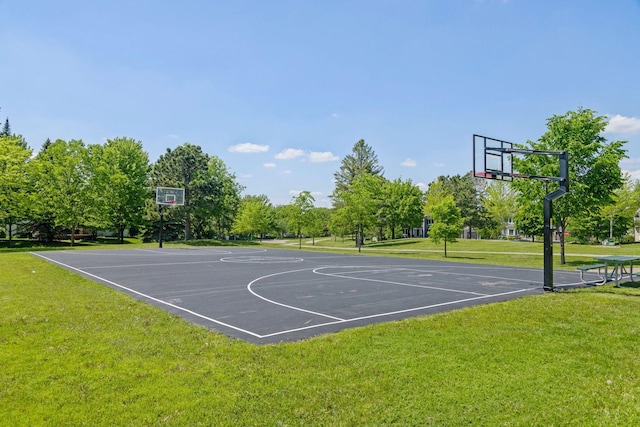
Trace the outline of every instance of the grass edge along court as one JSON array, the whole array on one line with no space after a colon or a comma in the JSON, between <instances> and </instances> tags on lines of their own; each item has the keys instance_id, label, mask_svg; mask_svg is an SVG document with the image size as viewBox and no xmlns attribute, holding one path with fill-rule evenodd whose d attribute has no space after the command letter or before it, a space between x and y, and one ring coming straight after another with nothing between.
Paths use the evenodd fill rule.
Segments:
<instances>
[{"instance_id":1,"label":"grass edge along court","mask_svg":"<svg viewBox=\"0 0 640 427\"><path fill-rule=\"evenodd\" d=\"M632 288L614 289L613 285L533 296L511 301L359 328L294 343L257 346L216 333L24 253L1 253L0 308L0 420L7 425L488 425L640 425L640 365L635 361L640 347L640 291Z\"/></svg>"}]
</instances>

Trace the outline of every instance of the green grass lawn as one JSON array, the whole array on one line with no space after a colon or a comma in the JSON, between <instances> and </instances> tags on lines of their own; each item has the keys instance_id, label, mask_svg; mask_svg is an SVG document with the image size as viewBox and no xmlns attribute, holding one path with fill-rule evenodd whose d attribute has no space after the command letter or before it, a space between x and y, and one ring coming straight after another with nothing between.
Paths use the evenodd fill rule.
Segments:
<instances>
[{"instance_id":1,"label":"green grass lawn","mask_svg":"<svg viewBox=\"0 0 640 427\"><path fill-rule=\"evenodd\" d=\"M259 346L226 337L22 252L0 252L0 425L230 425L290 426L467 425L640 425L640 294L640 289L605 286L569 292L549 293L434 315L352 329L299 342ZM460 241L449 249L506 252L502 243L525 248L527 243L500 242L464 247ZM414 249L427 250L426 242L416 242ZM590 246L583 254L602 249ZM413 248L409 242L402 250Z\"/></svg>"},{"instance_id":2,"label":"green grass lawn","mask_svg":"<svg viewBox=\"0 0 640 427\"><path fill-rule=\"evenodd\" d=\"M448 257L444 257L444 244L435 244L430 239L414 238L412 239L401 239L379 242L369 242L361 248L361 253L367 255L377 255L463 262L541 268L543 267L543 242L526 242L503 240L479 240L461 239L454 243L449 243L447 249ZM562 265L560 261L560 246L556 243L554 247L554 268L563 269L573 269L580 265L593 264L595 255L640 255L640 244L630 244L619 246L610 246L566 244L566 264ZM308 250L327 251L353 254L358 252L353 239L332 238L319 239L312 245L310 239L303 239L303 249ZM286 245L268 245L298 249L298 240L289 240Z\"/></svg>"}]
</instances>

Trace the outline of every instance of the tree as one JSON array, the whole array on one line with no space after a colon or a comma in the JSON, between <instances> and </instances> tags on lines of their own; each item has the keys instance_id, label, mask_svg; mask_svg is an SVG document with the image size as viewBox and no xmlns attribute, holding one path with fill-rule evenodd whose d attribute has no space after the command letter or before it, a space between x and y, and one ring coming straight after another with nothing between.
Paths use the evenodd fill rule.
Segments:
<instances>
[{"instance_id":1,"label":"tree","mask_svg":"<svg viewBox=\"0 0 640 427\"><path fill-rule=\"evenodd\" d=\"M205 193L212 196L211 204L206 205L213 207L210 211L212 218L212 225L216 229L219 238L229 233L232 227L234 218L238 211L241 199L240 195L245 188L237 182L235 174L231 173L224 162L219 158L215 156L210 156L207 171L207 186L211 191L205 188Z\"/></svg>"},{"instance_id":2,"label":"tree","mask_svg":"<svg viewBox=\"0 0 640 427\"><path fill-rule=\"evenodd\" d=\"M490 217L494 219L499 225L500 231L504 230L507 226L509 219L513 219L516 213L517 208L516 201L516 196L510 185L503 181L492 181L487 187L482 199L484 206Z\"/></svg>"},{"instance_id":3,"label":"tree","mask_svg":"<svg viewBox=\"0 0 640 427\"><path fill-rule=\"evenodd\" d=\"M554 222L560 229L561 263L565 263L564 233L573 219L593 214L603 206L611 204L613 192L622 186L623 182L619 161L627 156L623 147L626 141L608 142L602 135L607 124L605 116L597 116L593 110L579 108L577 111L569 111L563 115L555 115L547 120L547 131L537 142L529 141L521 148L546 151L567 151L569 160L569 193L553 203ZM559 176L559 170L557 156L529 155L513 159L514 168L518 173L542 176ZM532 203L541 204L545 194L555 189L552 184L548 189L545 182L530 180L515 180L513 184L519 193L518 202L520 206L528 206Z\"/></svg>"},{"instance_id":4,"label":"tree","mask_svg":"<svg viewBox=\"0 0 640 427\"><path fill-rule=\"evenodd\" d=\"M328 223L328 229L335 237L340 236L344 242L344 236L349 233L353 231L353 229L350 222L345 209L340 208L332 211Z\"/></svg>"},{"instance_id":5,"label":"tree","mask_svg":"<svg viewBox=\"0 0 640 427\"><path fill-rule=\"evenodd\" d=\"M257 233L261 239L266 231L271 228L273 220L273 209L269 200L265 195L259 196L245 196L241 202L239 212L236 218L232 229L236 234L249 235L250 238Z\"/></svg>"},{"instance_id":6,"label":"tree","mask_svg":"<svg viewBox=\"0 0 640 427\"><path fill-rule=\"evenodd\" d=\"M634 224L634 216L640 204L634 193L635 185L628 176L622 187L614 191L613 200L613 204L602 206L599 211L576 218L570 230L572 236L582 241L593 241L594 239L600 241L607 239L622 242L624 236L628 235Z\"/></svg>"},{"instance_id":7,"label":"tree","mask_svg":"<svg viewBox=\"0 0 640 427\"><path fill-rule=\"evenodd\" d=\"M148 173L150 169L148 155L143 149L141 141L136 141L130 138L123 137L108 140L103 146L99 145L89 146L91 173L90 190L92 194L92 219L99 228L111 228L117 231L120 243L124 242L124 230L128 227L140 227L143 222L145 207L145 200L151 196L148 190Z\"/></svg>"},{"instance_id":8,"label":"tree","mask_svg":"<svg viewBox=\"0 0 640 427\"><path fill-rule=\"evenodd\" d=\"M460 209L463 220L464 227L468 229L468 235L471 236L471 229L480 227L484 225L480 207L482 205L476 183L470 174L465 175L445 176L439 176L435 182L430 184L426 195L425 213L430 216L429 211L431 206L438 204L446 195L453 195L457 207Z\"/></svg>"},{"instance_id":9,"label":"tree","mask_svg":"<svg viewBox=\"0 0 640 427\"><path fill-rule=\"evenodd\" d=\"M173 150L168 148L165 154L161 155L152 168L152 181L155 186L185 188L185 202L184 206L176 208L175 216L181 216L184 220L184 239L190 241L191 237L193 216L197 212L208 208L204 206L212 201L207 196L207 181L206 176L208 172L209 157L203 152L200 146L185 143Z\"/></svg>"},{"instance_id":10,"label":"tree","mask_svg":"<svg viewBox=\"0 0 640 427\"><path fill-rule=\"evenodd\" d=\"M328 227L328 223L331 215L329 210L327 208L317 207L313 207L308 214L309 218L310 217L308 222L303 229L303 233L312 236L312 245L315 245L315 238L325 235Z\"/></svg>"},{"instance_id":11,"label":"tree","mask_svg":"<svg viewBox=\"0 0 640 427\"><path fill-rule=\"evenodd\" d=\"M303 191L293 198L293 199L288 210L288 222L290 230L293 230L299 239L299 248L301 248L302 232L312 221L311 213L314 206L315 199L314 198L309 191Z\"/></svg>"},{"instance_id":12,"label":"tree","mask_svg":"<svg viewBox=\"0 0 640 427\"><path fill-rule=\"evenodd\" d=\"M381 204L382 187L384 179L379 176L365 173L356 177L346 189L337 193L336 201L340 207L338 213L352 228L356 233L356 246L360 252L364 240L364 231L369 228L375 225L377 218L377 213Z\"/></svg>"},{"instance_id":13,"label":"tree","mask_svg":"<svg viewBox=\"0 0 640 427\"><path fill-rule=\"evenodd\" d=\"M360 140L353 146L352 153L348 155L342 160L340 170L334 173L334 177L336 186L334 194L345 191L357 177L363 174L367 174L379 176L383 176L384 170L378 163L378 158L372 148L364 140Z\"/></svg>"},{"instance_id":14,"label":"tree","mask_svg":"<svg viewBox=\"0 0 640 427\"><path fill-rule=\"evenodd\" d=\"M65 227L70 233L71 246L74 244L76 230L85 221L88 207L92 203L89 197L88 185L89 179L89 170L87 166L87 148L81 140L57 140L50 144L42 156L38 156L34 162L33 169L36 197L35 202L39 205L36 209L40 212L52 212L54 225Z\"/></svg>"},{"instance_id":15,"label":"tree","mask_svg":"<svg viewBox=\"0 0 640 427\"><path fill-rule=\"evenodd\" d=\"M403 181L399 178L392 181L385 181L383 188L383 200L382 215L385 220L387 226L391 232L391 238L395 240L395 231L397 227L417 227L422 223L423 217L424 194L420 189L413 184L411 180Z\"/></svg>"},{"instance_id":16,"label":"tree","mask_svg":"<svg viewBox=\"0 0 640 427\"><path fill-rule=\"evenodd\" d=\"M634 216L639 206L635 203L634 188L630 178L626 177L623 186L614 191L614 203L601 207L600 214L606 217L609 223L609 231L608 238L611 239L617 238L620 242L623 236L627 235L634 222Z\"/></svg>"},{"instance_id":17,"label":"tree","mask_svg":"<svg viewBox=\"0 0 640 427\"><path fill-rule=\"evenodd\" d=\"M27 208L26 197L28 186L27 165L31 155L31 150L26 148L22 145L20 137L10 136L0 136L0 223L8 225L9 233L9 248L12 244L12 225L16 223L18 218L25 217Z\"/></svg>"},{"instance_id":18,"label":"tree","mask_svg":"<svg viewBox=\"0 0 640 427\"><path fill-rule=\"evenodd\" d=\"M11 136L11 131L9 121L9 120L7 117L3 126L2 131L0 131L0 137L6 137Z\"/></svg>"},{"instance_id":19,"label":"tree","mask_svg":"<svg viewBox=\"0 0 640 427\"><path fill-rule=\"evenodd\" d=\"M516 208L516 212L514 220L516 227L526 236L530 236L534 242L535 240L535 236L541 236L544 232L544 226L543 207L541 203L534 201L536 202L531 202L527 205L520 203ZM516 202L518 198L516 194Z\"/></svg>"},{"instance_id":20,"label":"tree","mask_svg":"<svg viewBox=\"0 0 640 427\"><path fill-rule=\"evenodd\" d=\"M433 241L438 244L444 240L444 254L447 258L447 242L454 243L462 231L464 221L452 195L443 198L442 201L431 208L431 214L434 222L431 226L430 231L430 236Z\"/></svg>"}]
</instances>

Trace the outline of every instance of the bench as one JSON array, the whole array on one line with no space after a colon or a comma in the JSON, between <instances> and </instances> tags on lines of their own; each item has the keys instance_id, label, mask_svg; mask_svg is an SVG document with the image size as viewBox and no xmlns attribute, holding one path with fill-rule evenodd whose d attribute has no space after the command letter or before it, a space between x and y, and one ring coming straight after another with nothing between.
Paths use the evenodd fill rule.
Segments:
<instances>
[{"instance_id":1,"label":"bench","mask_svg":"<svg viewBox=\"0 0 640 427\"><path fill-rule=\"evenodd\" d=\"M580 272L580 277L581 281L585 284L592 285L600 285L606 283L607 279L606 274L604 276L602 273L602 268L606 268L606 264L602 263L594 264L583 266L576 267ZM600 280L589 281L584 278L584 273L593 270L597 270L597 274Z\"/></svg>"}]
</instances>

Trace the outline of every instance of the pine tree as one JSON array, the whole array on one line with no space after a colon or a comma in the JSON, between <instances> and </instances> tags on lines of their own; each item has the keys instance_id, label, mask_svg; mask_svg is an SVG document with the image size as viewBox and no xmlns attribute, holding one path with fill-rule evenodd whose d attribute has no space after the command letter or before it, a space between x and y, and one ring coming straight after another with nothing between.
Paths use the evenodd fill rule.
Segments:
<instances>
[{"instance_id":1,"label":"pine tree","mask_svg":"<svg viewBox=\"0 0 640 427\"><path fill-rule=\"evenodd\" d=\"M10 136L11 134L9 119L7 118L5 122L1 132L0 131L0 136Z\"/></svg>"}]
</instances>

